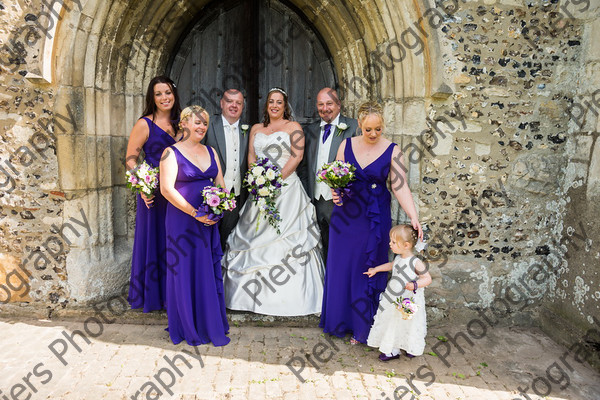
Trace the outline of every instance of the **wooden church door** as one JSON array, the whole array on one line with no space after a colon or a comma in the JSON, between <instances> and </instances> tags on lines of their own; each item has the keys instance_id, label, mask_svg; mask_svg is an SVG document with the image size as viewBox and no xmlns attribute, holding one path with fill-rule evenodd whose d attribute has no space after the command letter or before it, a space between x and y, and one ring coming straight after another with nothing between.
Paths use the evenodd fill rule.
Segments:
<instances>
[{"instance_id":1,"label":"wooden church door","mask_svg":"<svg viewBox=\"0 0 600 400\"><path fill-rule=\"evenodd\" d=\"M296 118L302 125L318 119L315 97L318 91L325 86L335 87L337 81L331 57L318 33L294 6L284 1L270 0L217 0L204 7L181 39L170 61L167 72L177 85L183 107L192 104L203 105L211 114L220 112L219 101L224 90L231 88L240 89L245 94L246 104L242 120L252 124L261 121L262 109L269 89L275 86L282 87L287 93Z\"/></svg>"}]
</instances>

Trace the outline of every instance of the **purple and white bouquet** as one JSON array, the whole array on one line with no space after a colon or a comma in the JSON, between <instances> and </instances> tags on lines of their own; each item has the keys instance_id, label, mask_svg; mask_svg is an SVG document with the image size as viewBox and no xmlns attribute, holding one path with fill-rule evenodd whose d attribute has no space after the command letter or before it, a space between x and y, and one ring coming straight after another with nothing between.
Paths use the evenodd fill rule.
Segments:
<instances>
[{"instance_id":1,"label":"purple and white bouquet","mask_svg":"<svg viewBox=\"0 0 600 400\"><path fill-rule=\"evenodd\" d=\"M218 186L207 186L203 189L202 193L204 201L199 207L196 216L205 216L212 221L217 222L224 216L224 212L233 210L236 206L235 196L228 190L217 185Z\"/></svg>"},{"instance_id":2,"label":"purple and white bouquet","mask_svg":"<svg viewBox=\"0 0 600 400\"><path fill-rule=\"evenodd\" d=\"M126 172L127 183L127 187L137 194L145 194L148 198L152 196L158 187L159 181L159 168L153 168L144 160L142 163L132 170Z\"/></svg>"},{"instance_id":3,"label":"purple and white bouquet","mask_svg":"<svg viewBox=\"0 0 600 400\"><path fill-rule=\"evenodd\" d=\"M333 189L340 198L340 205L343 204L342 197L345 195L349 197L351 192L350 191L351 182L356 179L355 174L356 167L352 164L338 160L329 163L325 163L317 173L317 182L323 182Z\"/></svg>"},{"instance_id":4,"label":"purple and white bouquet","mask_svg":"<svg viewBox=\"0 0 600 400\"><path fill-rule=\"evenodd\" d=\"M408 320L412 319L414 315L418 310L419 306L415 303L413 298L403 298L401 301L398 297L395 302L397 310L401 312L403 319Z\"/></svg>"},{"instance_id":5,"label":"purple and white bouquet","mask_svg":"<svg viewBox=\"0 0 600 400\"><path fill-rule=\"evenodd\" d=\"M283 181L280 169L267 158L261 158L250 165L244 180L245 185L253 196L253 200L259 209L259 215L268 220L269 224L275 228L278 234L280 233L279 224L281 217L274 201L281 192L281 188L286 185ZM258 231L260 219L257 219L257 229Z\"/></svg>"}]
</instances>

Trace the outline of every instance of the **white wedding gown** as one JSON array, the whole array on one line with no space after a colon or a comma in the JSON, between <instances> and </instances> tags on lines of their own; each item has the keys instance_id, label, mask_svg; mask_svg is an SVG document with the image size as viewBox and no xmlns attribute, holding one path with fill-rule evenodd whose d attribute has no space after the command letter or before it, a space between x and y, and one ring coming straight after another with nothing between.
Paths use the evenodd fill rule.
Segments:
<instances>
[{"instance_id":1,"label":"white wedding gown","mask_svg":"<svg viewBox=\"0 0 600 400\"><path fill-rule=\"evenodd\" d=\"M294 172L284 181L286 184L275 201L281 217L279 224L280 234L261 216L250 195L240 212L239 222L228 238L226 251L223 258L225 299L227 308L277 316L295 316L312 314L321 312L323 290L324 266L321 255L320 234L316 218L316 211L305 191L297 174ZM254 147L257 157L267 157L282 169L290 157L290 136L285 132L276 132L269 135L258 132L254 140ZM257 230L257 221L260 217L259 225Z\"/></svg>"}]
</instances>

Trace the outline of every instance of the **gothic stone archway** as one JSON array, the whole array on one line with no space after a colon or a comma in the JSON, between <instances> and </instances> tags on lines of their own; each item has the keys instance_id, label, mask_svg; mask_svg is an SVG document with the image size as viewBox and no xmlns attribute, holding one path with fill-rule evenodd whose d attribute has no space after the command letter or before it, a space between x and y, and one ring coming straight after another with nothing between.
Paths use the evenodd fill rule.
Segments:
<instances>
[{"instance_id":1,"label":"gothic stone archway","mask_svg":"<svg viewBox=\"0 0 600 400\"><path fill-rule=\"evenodd\" d=\"M183 0L175 2L100 0L85 1L81 10L76 6L62 10L53 39L42 48L40 63L46 65L50 56L51 71L43 75L56 92L55 114L68 115L67 105L74 114L76 130L56 133L60 189L65 193L64 219L77 215L82 208L88 217L92 232L91 237L81 237L75 241L66 257L66 272L65 296L77 301L89 301L117 292L127 280L133 230L133 203L124 185L123 157L130 129L140 115L145 87L152 76L165 72L171 55L175 52L186 26L192 23L208 4L208 0ZM292 0L289 4L295 7L317 30L330 52L336 75L345 93L343 105L347 113L352 114L358 104L369 96L384 101L389 130L398 134L392 137L397 142L412 140L425 126L425 109L442 81L441 61L432 62L439 54L436 32L423 23L425 50L419 53L408 52L401 62L396 63L366 84L364 78L377 65L369 54L389 47L429 6L424 0L408 3L397 0L381 0L370 2L355 0L332 2L320 0ZM411 184L416 188L420 179L418 168L412 168L409 175Z\"/></svg>"}]
</instances>

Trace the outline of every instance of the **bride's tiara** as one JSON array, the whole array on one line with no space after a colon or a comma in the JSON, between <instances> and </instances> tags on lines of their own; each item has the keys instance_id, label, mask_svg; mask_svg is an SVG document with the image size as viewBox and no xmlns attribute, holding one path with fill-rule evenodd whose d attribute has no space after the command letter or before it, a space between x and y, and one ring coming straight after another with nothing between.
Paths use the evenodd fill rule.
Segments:
<instances>
[{"instance_id":1,"label":"bride's tiara","mask_svg":"<svg viewBox=\"0 0 600 400\"><path fill-rule=\"evenodd\" d=\"M276 91L280 92L286 96L287 96L287 94L283 89L275 87L274 87L270 89L268 93L270 94L271 92Z\"/></svg>"}]
</instances>

